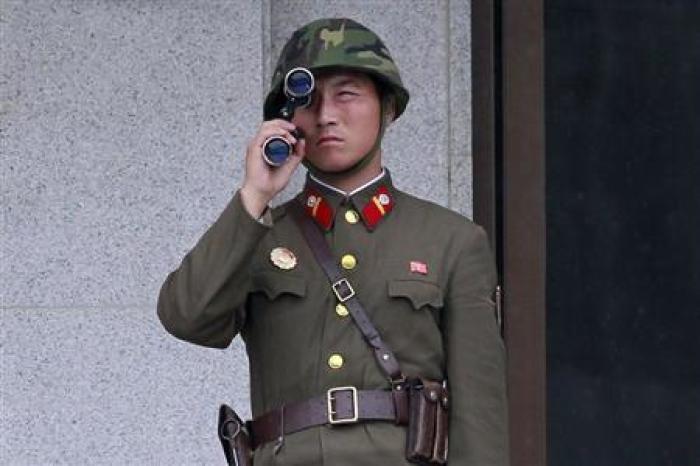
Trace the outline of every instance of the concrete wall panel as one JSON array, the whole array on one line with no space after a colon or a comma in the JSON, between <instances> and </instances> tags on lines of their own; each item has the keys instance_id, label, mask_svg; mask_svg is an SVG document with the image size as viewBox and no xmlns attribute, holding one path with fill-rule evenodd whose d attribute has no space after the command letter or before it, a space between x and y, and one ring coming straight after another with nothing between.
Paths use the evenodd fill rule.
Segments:
<instances>
[{"instance_id":1,"label":"concrete wall panel","mask_svg":"<svg viewBox=\"0 0 700 466\"><path fill-rule=\"evenodd\" d=\"M242 158L247 138L260 121L259 103L262 94L260 50L260 7L241 8L228 0L193 2L186 1L104 2L59 1L4 2L3 73L8 84L3 100L3 211L8 235L3 244L7 284L1 291L6 306L91 306L153 302L153 294L165 271L185 252L224 206L241 177L241 164L232 160Z\"/></svg>"},{"instance_id":2,"label":"concrete wall panel","mask_svg":"<svg viewBox=\"0 0 700 466\"><path fill-rule=\"evenodd\" d=\"M449 84L448 88L449 142L450 174L448 182L449 199L447 204L450 208L472 218L472 185L472 140L471 136L472 114L471 67L471 9L470 2L462 1L450 1L449 6Z\"/></svg>"},{"instance_id":3,"label":"concrete wall panel","mask_svg":"<svg viewBox=\"0 0 700 466\"><path fill-rule=\"evenodd\" d=\"M2 400L0 464L213 464L223 459L215 436L216 408L221 401L233 402L245 414L249 413L247 361L240 341L224 352L200 348L173 339L156 323L155 304L160 283L223 208L241 179L244 145L261 120L261 12L259 2L206 1L5 1L2 13L2 181L1 185L3 225L1 261L2 345Z\"/></svg>"},{"instance_id":4,"label":"concrete wall panel","mask_svg":"<svg viewBox=\"0 0 700 466\"><path fill-rule=\"evenodd\" d=\"M241 341L237 339L230 349L224 350L203 348L180 341L164 333L152 310L131 308L35 309L3 310L0 343L2 350L2 414L0 418L1 464L218 464L223 458L215 431L218 405L222 402L232 403L248 416L247 361L237 357L243 350Z\"/></svg>"}]
</instances>

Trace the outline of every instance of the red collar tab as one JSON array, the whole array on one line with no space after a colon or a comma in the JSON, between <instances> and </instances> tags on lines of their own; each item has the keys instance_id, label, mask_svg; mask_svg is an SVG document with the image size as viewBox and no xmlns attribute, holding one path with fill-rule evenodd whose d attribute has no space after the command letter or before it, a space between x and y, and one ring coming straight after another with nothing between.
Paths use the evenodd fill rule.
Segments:
<instances>
[{"instance_id":1,"label":"red collar tab","mask_svg":"<svg viewBox=\"0 0 700 466\"><path fill-rule=\"evenodd\" d=\"M333 209L330 203L317 191L311 188L307 188L304 192L302 200L304 208L307 213L324 231L328 231L332 226L334 215Z\"/></svg>"},{"instance_id":2,"label":"red collar tab","mask_svg":"<svg viewBox=\"0 0 700 466\"><path fill-rule=\"evenodd\" d=\"M362 210L362 215L366 225L372 231L380 221L392 211L394 204L394 199L385 185L381 185L370 199L365 205Z\"/></svg>"}]
</instances>

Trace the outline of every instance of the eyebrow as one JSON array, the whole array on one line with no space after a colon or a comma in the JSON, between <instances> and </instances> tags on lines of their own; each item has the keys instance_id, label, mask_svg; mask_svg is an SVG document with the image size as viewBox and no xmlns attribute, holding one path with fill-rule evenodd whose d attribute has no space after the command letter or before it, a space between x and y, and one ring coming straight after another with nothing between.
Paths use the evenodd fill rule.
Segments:
<instances>
[{"instance_id":1,"label":"eyebrow","mask_svg":"<svg viewBox=\"0 0 700 466\"><path fill-rule=\"evenodd\" d=\"M331 82L330 85L335 88L340 87L342 87L349 84L361 87L359 82L357 78L351 77L342 77L344 78L339 78L339 80L335 82Z\"/></svg>"}]
</instances>

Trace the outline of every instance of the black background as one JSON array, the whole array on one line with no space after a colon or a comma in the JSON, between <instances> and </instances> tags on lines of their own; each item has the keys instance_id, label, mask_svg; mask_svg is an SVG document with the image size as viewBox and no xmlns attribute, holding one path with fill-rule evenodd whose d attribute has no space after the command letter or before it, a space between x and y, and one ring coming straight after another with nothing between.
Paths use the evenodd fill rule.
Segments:
<instances>
[{"instance_id":1,"label":"black background","mask_svg":"<svg viewBox=\"0 0 700 466\"><path fill-rule=\"evenodd\" d=\"M547 360L548 457L550 465L700 465L700 1L585 1L545 1L545 59L547 199Z\"/></svg>"}]
</instances>

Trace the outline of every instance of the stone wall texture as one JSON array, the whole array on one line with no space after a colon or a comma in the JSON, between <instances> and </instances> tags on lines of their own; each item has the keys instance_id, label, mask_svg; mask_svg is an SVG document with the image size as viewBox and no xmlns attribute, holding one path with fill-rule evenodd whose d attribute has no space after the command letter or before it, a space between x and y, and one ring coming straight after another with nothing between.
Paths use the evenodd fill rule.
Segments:
<instances>
[{"instance_id":1,"label":"stone wall texture","mask_svg":"<svg viewBox=\"0 0 700 466\"><path fill-rule=\"evenodd\" d=\"M215 433L217 405L226 401L248 415L248 361L239 338L226 350L206 349L176 340L163 330L154 314L159 285L222 210L242 180L242 160L247 142L261 121L261 104L272 65L290 31L312 19L327 16L350 16L381 34L399 65L412 98L406 113L387 133L384 158L399 188L471 215L470 1L182 0L3 0L0 4L0 121L2 234L0 256L0 464L221 464L223 457ZM289 196L300 187L304 174L299 173L284 194Z\"/></svg>"}]
</instances>

